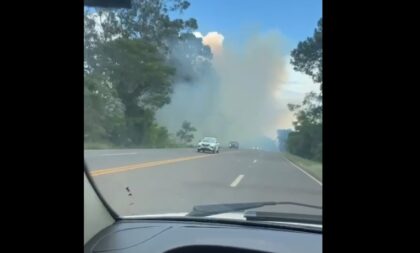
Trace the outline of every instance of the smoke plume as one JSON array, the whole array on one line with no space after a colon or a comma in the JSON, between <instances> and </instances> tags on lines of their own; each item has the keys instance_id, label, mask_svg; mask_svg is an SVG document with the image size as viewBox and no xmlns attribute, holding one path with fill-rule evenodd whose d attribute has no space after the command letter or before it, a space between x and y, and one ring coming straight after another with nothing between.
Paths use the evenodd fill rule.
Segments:
<instances>
[{"instance_id":1,"label":"smoke plume","mask_svg":"<svg viewBox=\"0 0 420 253\"><path fill-rule=\"evenodd\" d=\"M222 144L234 140L244 143L252 143L260 138L269 137L274 140L276 131L286 120L290 121L291 114L287 111L286 102L281 102L281 88L287 79L286 72L286 57L282 50L282 41L280 35L276 33L262 35L257 33L250 35L242 46L224 45L224 36L216 32L212 32L203 37L200 33L194 33L198 37L202 37L202 42L210 47L213 54L212 65L216 73L202 74L194 84L177 83L174 88L171 103L158 110L157 117L158 122L167 127L170 132L174 133L179 130L184 120L190 121L197 130L195 134L195 141L205 136L213 136L218 138Z\"/></svg>"}]
</instances>

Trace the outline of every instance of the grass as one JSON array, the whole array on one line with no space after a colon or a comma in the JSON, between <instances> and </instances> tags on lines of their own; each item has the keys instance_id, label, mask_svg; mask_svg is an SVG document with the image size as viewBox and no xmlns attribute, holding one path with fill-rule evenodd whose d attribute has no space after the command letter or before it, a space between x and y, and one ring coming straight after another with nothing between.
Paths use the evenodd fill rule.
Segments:
<instances>
[{"instance_id":1,"label":"grass","mask_svg":"<svg viewBox=\"0 0 420 253\"><path fill-rule=\"evenodd\" d=\"M115 145L109 144L111 143L99 142L84 142L84 149L111 149L116 148Z\"/></svg>"},{"instance_id":2,"label":"grass","mask_svg":"<svg viewBox=\"0 0 420 253\"><path fill-rule=\"evenodd\" d=\"M288 153L284 153L284 156L292 162L322 182L322 163L310 160Z\"/></svg>"}]
</instances>

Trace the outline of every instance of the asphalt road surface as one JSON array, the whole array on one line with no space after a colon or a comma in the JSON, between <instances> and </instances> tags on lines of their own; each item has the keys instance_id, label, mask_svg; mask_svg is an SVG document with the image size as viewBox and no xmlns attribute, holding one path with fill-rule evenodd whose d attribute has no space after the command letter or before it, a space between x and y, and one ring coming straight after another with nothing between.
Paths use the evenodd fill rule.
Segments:
<instances>
[{"instance_id":1,"label":"asphalt road surface","mask_svg":"<svg viewBox=\"0 0 420 253\"><path fill-rule=\"evenodd\" d=\"M120 215L134 215L188 212L196 205L268 201L290 201L322 206L322 183L318 181L294 165L277 152L268 152L260 150L221 150L219 154L197 153L195 149L120 149L118 150L85 150L85 159L88 169L101 193L113 209ZM285 205L287 206L268 206L252 210L276 212L294 212L310 214L321 214L322 210L309 208ZM131 196L127 190L128 186Z\"/></svg>"}]
</instances>

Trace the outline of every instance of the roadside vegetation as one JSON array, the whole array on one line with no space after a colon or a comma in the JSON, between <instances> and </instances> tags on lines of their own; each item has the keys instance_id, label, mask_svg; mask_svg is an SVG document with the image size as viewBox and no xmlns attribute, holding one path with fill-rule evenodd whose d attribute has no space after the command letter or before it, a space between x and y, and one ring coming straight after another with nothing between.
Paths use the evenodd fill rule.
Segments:
<instances>
[{"instance_id":1,"label":"roadside vegetation","mask_svg":"<svg viewBox=\"0 0 420 253\"><path fill-rule=\"evenodd\" d=\"M189 1L179 0L132 0L132 9L108 9L96 8L85 9L84 18L85 27L84 36L85 49L84 54L84 116L85 148L109 148L122 147L127 148L144 147L148 148L167 147L183 147L189 145L193 137L191 129L181 126L181 133L178 137L156 122L155 115L157 110L170 103L174 84L181 82L196 85L195 81L202 71L208 71L212 68L211 61L212 55L209 47L202 44L201 38L197 38L192 34L198 27L197 21L193 18L185 19L174 19L169 16L178 16L190 7Z\"/></svg>"},{"instance_id":2,"label":"roadside vegetation","mask_svg":"<svg viewBox=\"0 0 420 253\"><path fill-rule=\"evenodd\" d=\"M306 159L292 154L285 152L287 153L283 153L286 158L316 178L322 182L322 163L311 160Z\"/></svg>"},{"instance_id":3,"label":"roadside vegetation","mask_svg":"<svg viewBox=\"0 0 420 253\"><path fill-rule=\"evenodd\" d=\"M304 158L322 163L322 114L323 110L322 99L322 19L320 19L312 37L307 38L304 42L299 42L297 48L293 50L291 54L292 58L291 63L296 71L302 72L312 77L313 81L320 84L320 90L317 92L311 92L307 94L301 104L289 104L288 107L296 115L296 121L293 122L294 130L288 136L286 148L289 153Z\"/></svg>"}]
</instances>

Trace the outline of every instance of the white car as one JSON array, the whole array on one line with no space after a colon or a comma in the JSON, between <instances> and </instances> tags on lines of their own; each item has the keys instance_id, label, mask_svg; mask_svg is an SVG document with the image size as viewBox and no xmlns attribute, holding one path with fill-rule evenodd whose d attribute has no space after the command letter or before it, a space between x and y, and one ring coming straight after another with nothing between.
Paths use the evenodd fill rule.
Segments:
<instances>
[{"instance_id":1,"label":"white car","mask_svg":"<svg viewBox=\"0 0 420 253\"><path fill-rule=\"evenodd\" d=\"M198 143L197 152L202 152L209 151L213 153L218 153L220 144L218 142L216 138L212 137L205 137Z\"/></svg>"}]
</instances>

